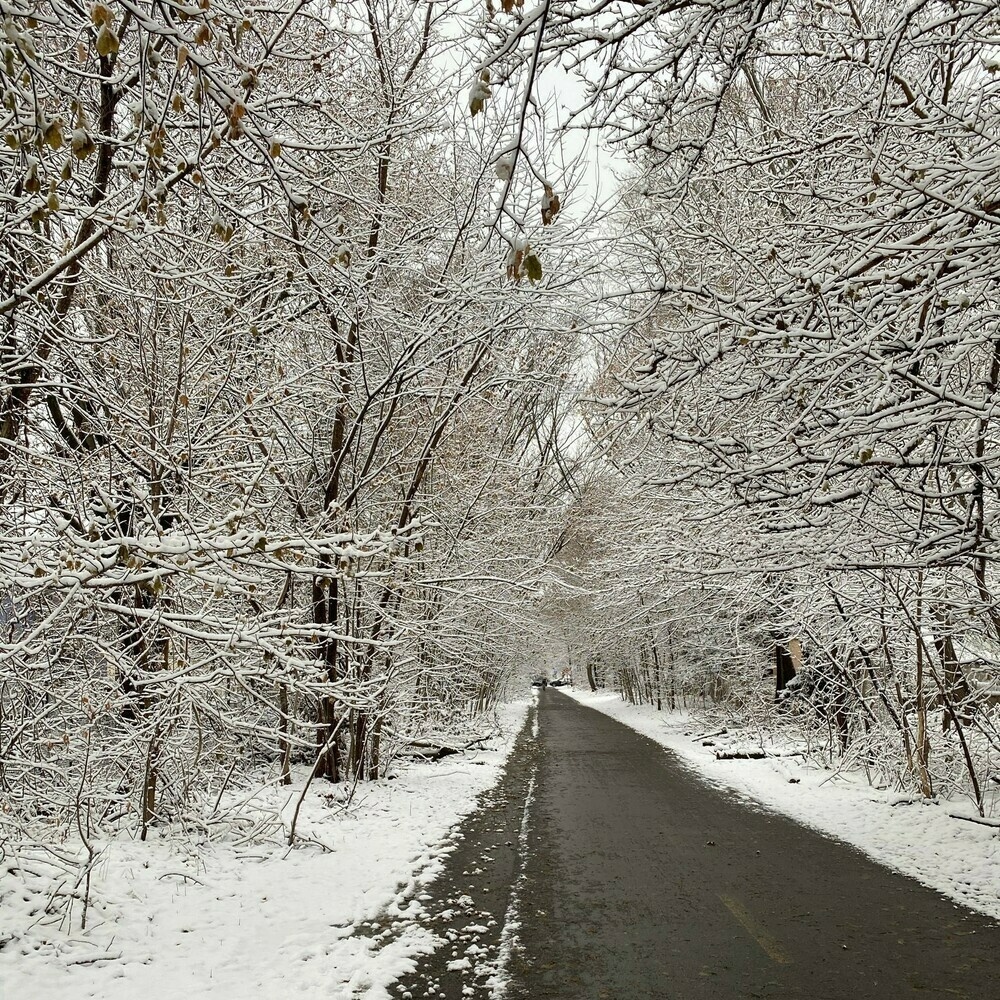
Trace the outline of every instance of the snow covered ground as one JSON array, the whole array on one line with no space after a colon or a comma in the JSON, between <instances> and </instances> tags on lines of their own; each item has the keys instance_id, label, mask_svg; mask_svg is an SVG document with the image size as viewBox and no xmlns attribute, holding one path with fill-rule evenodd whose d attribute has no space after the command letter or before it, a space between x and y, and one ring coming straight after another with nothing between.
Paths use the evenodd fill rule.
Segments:
<instances>
[{"instance_id":1,"label":"snow covered ground","mask_svg":"<svg viewBox=\"0 0 1000 1000\"><path fill-rule=\"evenodd\" d=\"M402 765L395 780L360 785L349 809L340 801L347 787L313 783L298 821L303 843L290 851L282 840L301 785L261 789L253 801L256 816L275 818L269 837L241 835L237 824L227 837L211 840L196 828L143 842L123 836L94 845L101 853L92 878L86 930L81 930L82 904L77 900L60 918L44 914L45 882L60 893L72 887L60 883L40 853L0 852L0 1000L63 1000L67 997L109 1000L180 1000L315 996L377 1000L388 996L387 985L413 967L414 956L432 948L433 936L416 922L424 886L431 881L448 851L450 829L475 806L477 796L497 781L529 703L504 706L501 715L503 732L480 750L430 763ZM71 857L80 845L64 844L59 851ZM371 922L380 914L391 917L378 930Z\"/></svg>"},{"instance_id":2,"label":"snow covered ground","mask_svg":"<svg viewBox=\"0 0 1000 1000\"><path fill-rule=\"evenodd\" d=\"M732 791L753 806L781 812L806 825L851 844L878 861L908 875L967 906L1000 920L1000 829L956 818L978 816L969 801L925 803L912 797L872 788L862 775L841 774L826 770L800 756L779 756L756 760L717 760L714 752L727 742L748 747L746 734L715 737L712 746L702 746L703 727L687 713L658 711L648 705L633 706L623 702L618 694L563 688L564 692L586 705L615 718L674 752L706 781Z\"/></svg>"},{"instance_id":3,"label":"snow covered ground","mask_svg":"<svg viewBox=\"0 0 1000 1000\"><path fill-rule=\"evenodd\" d=\"M343 999L386 1000L389 986L437 942L420 920L426 890L450 848L449 832L499 776L528 706L522 703L504 708L504 732L485 749L440 761L400 766L398 779L359 786L352 806L344 808L342 786L317 785L311 789L299 820L302 843L290 851L282 841L299 787L262 789L240 816L258 816L258 830L243 833L235 820L228 835L209 838L195 827L142 842L124 836L93 844L101 854L92 878L87 927L81 930L82 904L56 907L58 915L45 914L46 892L65 893L74 888L37 852L17 853L6 843L0 853L0 1000L63 1000L68 996L101 1000L157 1000L315 995ZM836 774L796 756L734 761L716 760L718 745L746 739L731 733L704 747L699 723L689 715L626 705L617 694L564 690L578 700L623 722L669 749L705 779L740 796L752 806L777 810L848 843L964 904L1000 919L1000 830L953 818L952 814L973 815L968 803L923 804L908 797L870 788L863 778ZM57 849L69 859L80 847L68 842ZM267 817L274 818L270 836L260 836Z\"/></svg>"}]
</instances>

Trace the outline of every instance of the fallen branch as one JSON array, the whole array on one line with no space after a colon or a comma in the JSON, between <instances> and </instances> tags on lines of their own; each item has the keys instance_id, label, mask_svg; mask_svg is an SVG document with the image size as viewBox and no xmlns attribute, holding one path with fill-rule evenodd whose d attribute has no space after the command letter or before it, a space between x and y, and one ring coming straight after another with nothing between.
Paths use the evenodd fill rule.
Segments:
<instances>
[{"instance_id":1,"label":"fallen branch","mask_svg":"<svg viewBox=\"0 0 1000 1000\"><path fill-rule=\"evenodd\" d=\"M947 813L950 817L955 819L974 823L979 825L983 825L995 829L1000 829L1000 820L997 820L983 817L963 815L961 814Z\"/></svg>"},{"instance_id":2,"label":"fallen branch","mask_svg":"<svg viewBox=\"0 0 1000 1000\"><path fill-rule=\"evenodd\" d=\"M397 754L415 757L427 761L436 761L452 755L463 753L485 742L488 737L480 737L462 746L457 747L425 741L410 741L404 746L397 750Z\"/></svg>"},{"instance_id":3,"label":"fallen branch","mask_svg":"<svg viewBox=\"0 0 1000 1000\"><path fill-rule=\"evenodd\" d=\"M192 882L201 886L205 884L198 879L188 874L177 872L167 872L158 876L159 880L169 877L177 877Z\"/></svg>"},{"instance_id":4,"label":"fallen branch","mask_svg":"<svg viewBox=\"0 0 1000 1000\"><path fill-rule=\"evenodd\" d=\"M733 760L762 759L771 756L763 751L716 751L715 756L717 760Z\"/></svg>"},{"instance_id":5,"label":"fallen branch","mask_svg":"<svg viewBox=\"0 0 1000 1000\"><path fill-rule=\"evenodd\" d=\"M122 957L122 953L116 953L114 954L104 954L97 956L67 960L65 964L68 966L78 966L91 965L103 962L112 961L119 961Z\"/></svg>"},{"instance_id":6,"label":"fallen branch","mask_svg":"<svg viewBox=\"0 0 1000 1000\"><path fill-rule=\"evenodd\" d=\"M728 734L728 729L725 727L714 731L710 731L693 737L694 740L699 740L710 739L719 736Z\"/></svg>"}]
</instances>

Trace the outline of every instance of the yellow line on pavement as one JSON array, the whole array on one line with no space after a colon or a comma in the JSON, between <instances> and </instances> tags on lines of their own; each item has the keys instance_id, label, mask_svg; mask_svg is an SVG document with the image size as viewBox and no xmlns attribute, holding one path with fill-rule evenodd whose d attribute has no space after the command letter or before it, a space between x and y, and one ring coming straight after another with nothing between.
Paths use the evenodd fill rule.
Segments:
<instances>
[{"instance_id":1,"label":"yellow line on pavement","mask_svg":"<svg viewBox=\"0 0 1000 1000\"><path fill-rule=\"evenodd\" d=\"M720 893L719 898L736 919L751 936L772 961L778 964L788 964L792 961L781 949L778 944L753 917L741 903L729 896Z\"/></svg>"}]
</instances>

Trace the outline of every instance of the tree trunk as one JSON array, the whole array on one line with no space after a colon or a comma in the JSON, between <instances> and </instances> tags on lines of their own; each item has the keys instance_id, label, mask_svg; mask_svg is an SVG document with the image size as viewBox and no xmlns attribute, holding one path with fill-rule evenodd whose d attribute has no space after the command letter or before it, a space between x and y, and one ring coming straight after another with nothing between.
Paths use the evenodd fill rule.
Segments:
<instances>
[{"instance_id":1,"label":"tree trunk","mask_svg":"<svg viewBox=\"0 0 1000 1000\"><path fill-rule=\"evenodd\" d=\"M972 721L970 713L966 710L971 700L971 692L955 651L953 639L949 634L934 637L934 644L942 665L943 683L942 695L947 701L950 709L943 714L943 731L948 732L953 717L958 724L967 724Z\"/></svg>"},{"instance_id":2,"label":"tree trunk","mask_svg":"<svg viewBox=\"0 0 1000 1000\"><path fill-rule=\"evenodd\" d=\"M933 797L933 787L929 770L930 743L927 724L927 709L924 691L924 645L921 633L922 623L922 576L918 581L918 591L916 605L916 678L916 740L915 755L918 771L918 777L922 794L928 798Z\"/></svg>"},{"instance_id":3,"label":"tree trunk","mask_svg":"<svg viewBox=\"0 0 1000 1000\"><path fill-rule=\"evenodd\" d=\"M290 770L291 749L289 723L289 702L287 685L279 682L278 686L279 708L280 717L279 722L279 747L281 763L281 785L290 785L292 781Z\"/></svg>"},{"instance_id":4,"label":"tree trunk","mask_svg":"<svg viewBox=\"0 0 1000 1000\"><path fill-rule=\"evenodd\" d=\"M657 711L662 711L661 673L659 657L655 640L651 640L651 649L654 671L655 693L656 705Z\"/></svg>"},{"instance_id":5,"label":"tree trunk","mask_svg":"<svg viewBox=\"0 0 1000 1000\"><path fill-rule=\"evenodd\" d=\"M146 840L149 827L156 815L156 802L158 771L159 739L159 732L154 732L149 742L141 792L141 841Z\"/></svg>"},{"instance_id":6,"label":"tree trunk","mask_svg":"<svg viewBox=\"0 0 1000 1000\"><path fill-rule=\"evenodd\" d=\"M314 578L312 586L313 619L318 626L330 629L330 633L321 639L321 653L326 667L327 679L331 684L336 682L339 676L339 646L336 634L340 613L339 580L334 578ZM335 783L340 780L339 739L332 737L337 724L336 699L329 694L320 698L317 710L316 748L321 759L316 773ZM321 564L325 567L330 565L330 559L324 558Z\"/></svg>"},{"instance_id":7,"label":"tree trunk","mask_svg":"<svg viewBox=\"0 0 1000 1000\"><path fill-rule=\"evenodd\" d=\"M775 701L779 698L780 694L796 674L793 657L786 644L780 641L775 642L775 672L776 678Z\"/></svg>"}]
</instances>

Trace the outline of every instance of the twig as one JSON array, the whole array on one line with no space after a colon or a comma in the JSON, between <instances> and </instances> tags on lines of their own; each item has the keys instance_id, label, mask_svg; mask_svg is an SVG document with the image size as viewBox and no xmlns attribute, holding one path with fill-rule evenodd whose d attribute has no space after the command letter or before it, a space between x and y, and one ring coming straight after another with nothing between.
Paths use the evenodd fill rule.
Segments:
<instances>
[{"instance_id":1,"label":"twig","mask_svg":"<svg viewBox=\"0 0 1000 1000\"><path fill-rule=\"evenodd\" d=\"M287 843L290 848L294 846L299 813L309 788L320 768L323 758L339 735L339 731L347 715L342 715L318 752L316 759L304 785L295 807L290 825Z\"/></svg>"},{"instance_id":2,"label":"twig","mask_svg":"<svg viewBox=\"0 0 1000 1000\"><path fill-rule=\"evenodd\" d=\"M109 961L119 961L122 957L122 953L114 954L106 954L85 958L74 959L68 960L65 964L68 966L78 966L94 964Z\"/></svg>"},{"instance_id":3,"label":"twig","mask_svg":"<svg viewBox=\"0 0 1000 1000\"><path fill-rule=\"evenodd\" d=\"M986 826L993 829L1000 829L1000 820L996 820L984 817L963 815L961 814L948 813L949 817L955 819L974 823L980 825Z\"/></svg>"},{"instance_id":4,"label":"twig","mask_svg":"<svg viewBox=\"0 0 1000 1000\"><path fill-rule=\"evenodd\" d=\"M198 879L185 873L171 872L167 872L158 876L158 880L168 877L178 877L195 883L202 886L205 884Z\"/></svg>"},{"instance_id":5,"label":"twig","mask_svg":"<svg viewBox=\"0 0 1000 1000\"><path fill-rule=\"evenodd\" d=\"M234 761L221 787L211 813L214 814L218 809L223 795L234 772L237 765L237 761Z\"/></svg>"}]
</instances>

